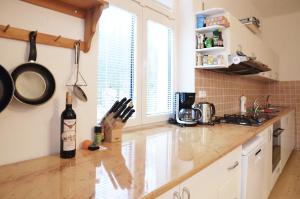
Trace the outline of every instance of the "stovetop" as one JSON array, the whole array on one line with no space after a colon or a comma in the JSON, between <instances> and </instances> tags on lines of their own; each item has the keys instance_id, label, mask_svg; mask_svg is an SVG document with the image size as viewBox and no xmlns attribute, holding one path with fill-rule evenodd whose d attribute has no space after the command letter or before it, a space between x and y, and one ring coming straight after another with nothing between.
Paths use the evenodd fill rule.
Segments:
<instances>
[{"instance_id":1,"label":"stovetop","mask_svg":"<svg viewBox=\"0 0 300 199\"><path fill-rule=\"evenodd\" d=\"M261 125L268 120L273 118L274 116L266 114L260 115L255 117L252 115L231 114L230 114L225 114L224 116L220 117L216 116L214 122L215 123L225 123L241 125L248 126L259 126Z\"/></svg>"}]
</instances>

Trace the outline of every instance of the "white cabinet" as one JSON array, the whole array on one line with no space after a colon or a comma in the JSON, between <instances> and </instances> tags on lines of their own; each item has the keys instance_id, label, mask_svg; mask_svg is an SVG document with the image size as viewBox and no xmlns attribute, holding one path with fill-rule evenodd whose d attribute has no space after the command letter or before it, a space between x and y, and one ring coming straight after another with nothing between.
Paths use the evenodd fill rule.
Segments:
<instances>
[{"instance_id":1,"label":"white cabinet","mask_svg":"<svg viewBox=\"0 0 300 199\"><path fill-rule=\"evenodd\" d=\"M273 128L274 127L270 126L259 134L260 137L261 135L264 139L263 151L265 152L264 155L264 170L262 178L262 186L263 184L262 191L263 189L262 198L264 199L268 199L268 197L271 191L272 170L272 151L273 133Z\"/></svg>"},{"instance_id":2,"label":"white cabinet","mask_svg":"<svg viewBox=\"0 0 300 199\"><path fill-rule=\"evenodd\" d=\"M261 36L253 33L243 24L236 18L230 14L226 15L228 16L230 22L230 26L228 29L228 35L229 41L228 46L230 54L234 54L238 50L240 50L246 54L246 55L256 57L256 60L265 64L272 70L268 72L259 73L259 76L270 79L278 80L279 76L278 74L279 60L278 55L262 40Z\"/></svg>"},{"instance_id":3,"label":"white cabinet","mask_svg":"<svg viewBox=\"0 0 300 199\"><path fill-rule=\"evenodd\" d=\"M180 190L180 189L179 185L166 192L158 197L158 199L181 199Z\"/></svg>"},{"instance_id":4,"label":"white cabinet","mask_svg":"<svg viewBox=\"0 0 300 199\"><path fill-rule=\"evenodd\" d=\"M159 197L159 199L177 199L174 193L179 192L182 199L240 199L241 173L241 147L239 147L234 150L225 156L190 178L183 182L178 186L167 192Z\"/></svg>"},{"instance_id":5,"label":"white cabinet","mask_svg":"<svg viewBox=\"0 0 300 199\"><path fill-rule=\"evenodd\" d=\"M266 43L262 38L260 34L255 34L251 31L235 17L225 10L220 8L215 8L207 10L196 13L206 17L225 16L231 25L227 28L222 26L216 25L196 29L196 39L199 34L206 34L211 35L214 30L218 29L222 29L222 35L224 47L220 48L216 47L200 49L196 50L196 62L201 64L196 64L196 68L206 69L210 69L225 68L230 66L231 62L230 55L235 55L237 51L241 51L248 56L252 57L256 57L256 60L268 66L272 70L270 71L261 73L256 76L274 80L279 80L279 58L273 50ZM213 64L207 64L203 63L203 56L201 59L201 55L210 55L210 57L223 57L224 63L215 61L214 60Z\"/></svg>"},{"instance_id":6,"label":"white cabinet","mask_svg":"<svg viewBox=\"0 0 300 199\"><path fill-rule=\"evenodd\" d=\"M281 118L281 128L284 129L284 130L281 136L282 140L281 141L281 152L282 150L281 157L281 162L282 168L284 167L291 154L294 149L295 145L295 112L293 111L287 115Z\"/></svg>"}]
</instances>

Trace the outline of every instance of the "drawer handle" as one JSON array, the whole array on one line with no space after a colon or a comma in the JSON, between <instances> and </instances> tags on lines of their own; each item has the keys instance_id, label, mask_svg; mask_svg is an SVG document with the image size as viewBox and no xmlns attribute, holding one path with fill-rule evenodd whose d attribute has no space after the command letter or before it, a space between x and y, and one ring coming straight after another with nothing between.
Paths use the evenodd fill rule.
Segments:
<instances>
[{"instance_id":1,"label":"drawer handle","mask_svg":"<svg viewBox=\"0 0 300 199\"><path fill-rule=\"evenodd\" d=\"M174 199L181 199L180 194L176 191L175 193L174 191L173 198Z\"/></svg>"},{"instance_id":2,"label":"drawer handle","mask_svg":"<svg viewBox=\"0 0 300 199\"><path fill-rule=\"evenodd\" d=\"M240 162L236 161L233 166L229 167L228 170L232 170L236 168L239 164L239 163Z\"/></svg>"},{"instance_id":3,"label":"drawer handle","mask_svg":"<svg viewBox=\"0 0 300 199\"><path fill-rule=\"evenodd\" d=\"M190 199L190 192L185 186L182 191L182 199L186 198L183 196L185 196L185 192L186 194L188 197L188 199Z\"/></svg>"}]
</instances>

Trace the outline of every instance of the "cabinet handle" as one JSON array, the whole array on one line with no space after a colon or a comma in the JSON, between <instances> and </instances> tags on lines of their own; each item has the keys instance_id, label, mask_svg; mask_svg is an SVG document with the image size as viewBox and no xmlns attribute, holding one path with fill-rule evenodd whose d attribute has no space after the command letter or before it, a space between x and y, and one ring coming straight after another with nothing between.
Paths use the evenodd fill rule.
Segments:
<instances>
[{"instance_id":1,"label":"cabinet handle","mask_svg":"<svg viewBox=\"0 0 300 199\"><path fill-rule=\"evenodd\" d=\"M173 198L174 199L181 199L181 198L180 194L176 191L175 193L174 191Z\"/></svg>"},{"instance_id":2,"label":"cabinet handle","mask_svg":"<svg viewBox=\"0 0 300 199\"><path fill-rule=\"evenodd\" d=\"M190 199L190 190L189 192L188 188L184 187L182 191L182 199L184 199L185 194L185 192L188 197L188 199Z\"/></svg>"},{"instance_id":3,"label":"cabinet handle","mask_svg":"<svg viewBox=\"0 0 300 199\"><path fill-rule=\"evenodd\" d=\"M239 164L239 163L240 162L236 161L233 166L229 167L228 166L228 170L232 170L236 168Z\"/></svg>"}]
</instances>

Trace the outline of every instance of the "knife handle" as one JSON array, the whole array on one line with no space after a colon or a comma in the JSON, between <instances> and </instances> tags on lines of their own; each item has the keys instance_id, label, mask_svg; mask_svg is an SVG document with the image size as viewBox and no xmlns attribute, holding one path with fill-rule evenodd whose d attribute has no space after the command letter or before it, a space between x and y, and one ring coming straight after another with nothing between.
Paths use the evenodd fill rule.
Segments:
<instances>
[{"instance_id":1,"label":"knife handle","mask_svg":"<svg viewBox=\"0 0 300 199\"><path fill-rule=\"evenodd\" d=\"M124 110L127 106L126 104L123 104L117 111L114 115L113 118L115 118L119 117Z\"/></svg>"},{"instance_id":2,"label":"knife handle","mask_svg":"<svg viewBox=\"0 0 300 199\"><path fill-rule=\"evenodd\" d=\"M113 105L108 112L108 113L112 113L117 106L118 106L119 102L118 99Z\"/></svg>"},{"instance_id":3,"label":"knife handle","mask_svg":"<svg viewBox=\"0 0 300 199\"><path fill-rule=\"evenodd\" d=\"M128 99L124 104L128 105L132 100L133 99Z\"/></svg>"},{"instance_id":4,"label":"knife handle","mask_svg":"<svg viewBox=\"0 0 300 199\"><path fill-rule=\"evenodd\" d=\"M128 106L120 116L121 119L124 119L125 117L133 107L134 106Z\"/></svg>"},{"instance_id":5,"label":"knife handle","mask_svg":"<svg viewBox=\"0 0 300 199\"><path fill-rule=\"evenodd\" d=\"M132 116L135 111L133 108L131 111L130 109L130 111L125 117L122 121L124 123L126 123L128 119Z\"/></svg>"},{"instance_id":6,"label":"knife handle","mask_svg":"<svg viewBox=\"0 0 300 199\"><path fill-rule=\"evenodd\" d=\"M118 104L114 109L112 112L114 112L118 111L118 110L123 104L127 99L125 96Z\"/></svg>"}]
</instances>

